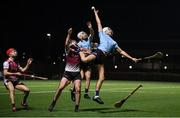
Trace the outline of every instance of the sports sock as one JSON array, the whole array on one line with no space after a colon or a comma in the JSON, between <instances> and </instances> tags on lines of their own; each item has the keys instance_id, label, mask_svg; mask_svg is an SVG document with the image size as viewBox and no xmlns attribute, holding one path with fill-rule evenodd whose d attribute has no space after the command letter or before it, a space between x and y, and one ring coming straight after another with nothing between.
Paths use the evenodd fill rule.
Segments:
<instances>
[{"instance_id":1,"label":"sports sock","mask_svg":"<svg viewBox=\"0 0 180 118\"><path fill-rule=\"evenodd\" d=\"M78 112L79 108L79 105L75 105L75 112Z\"/></svg>"},{"instance_id":2,"label":"sports sock","mask_svg":"<svg viewBox=\"0 0 180 118\"><path fill-rule=\"evenodd\" d=\"M25 95L23 99L23 103L26 103L27 98L29 95L29 91L24 92L25 94Z\"/></svg>"},{"instance_id":3,"label":"sports sock","mask_svg":"<svg viewBox=\"0 0 180 118\"><path fill-rule=\"evenodd\" d=\"M99 90L96 90L95 92L95 96L99 96Z\"/></svg>"},{"instance_id":4,"label":"sports sock","mask_svg":"<svg viewBox=\"0 0 180 118\"><path fill-rule=\"evenodd\" d=\"M56 101L53 100L51 104L53 107L54 105L55 107Z\"/></svg>"},{"instance_id":5,"label":"sports sock","mask_svg":"<svg viewBox=\"0 0 180 118\"><path fill-rule=\"evenodd\" d=\"M73 88L73 92L75 92L75 85Z\"/></svg>"},{"instance_id":6,"label":"sports sock","mask_svg":"<svg viewBox=\"0 0 180 118\"><path fill-rule=\"evenodd\" d=\"M88 94L88 89L85 88L85 94Z\"/></svg>"}]
</instances>

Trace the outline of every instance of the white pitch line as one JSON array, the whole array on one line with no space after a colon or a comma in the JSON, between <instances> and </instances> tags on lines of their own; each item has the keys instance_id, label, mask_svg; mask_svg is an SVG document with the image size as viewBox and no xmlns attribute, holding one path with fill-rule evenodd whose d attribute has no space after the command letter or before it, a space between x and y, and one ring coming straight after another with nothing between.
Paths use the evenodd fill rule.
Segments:
<instances>
[{"instance_id":1,"label":"white pitch line","mask_svg":"<svg viewBox=\"0 0 180 118\"><path fill-rule=\"evenodd\" d=\"M35 92L30 92L30 94L42 94L51 93L55 93L55 91L37 91ZM107 92L111 92L115 93L113 92L123 93L125 93L123 92L127 93L132 91L105 91ZM8 93L0 93L0 97L2 95L8 95L10 93L6 92ZM23 92L19 92L15 94L18 94L16 95L23 94ZM66 93L69 92L71 91L69 91L62 91Z\"/></svg>"},{"instance_id":2,"label":"white pitch line","mask_svg":"<svg viewBox=\"0 0 180 118\"><path fill-rule=\"evenodd\" d=\"M55 93L55 91L36 91L34 92L30 92L30 94L38 94L51 93ZM130 90L128 91L120 91L118 90L112 91L108 89L104 90L100 90L102 91L111 92L130 92ZM10 93L7 92L3 92L5 93L0 93L0 95L6 95ZM23 92L17 91L16 95L17 94L23 94ZM71 91L67 90L64 90L65 91L62 91L66 93ZM93 89L90 89L90 91L93 91Z\"/></svg>"},{"instance_id":3,"label":"white pitch line","mask_svg":"<svg viewBox=\"0 0 180 118\"><path fill-rule=\"evenodd\" d=\"M132 92L130 91L134 88L115 88L111 89L103 89L100 91L113 92L122 92L120 93L127 92ZM151 89L166 89L173 88L171 89L179 88L180 88L180 87L175 87L171 86L173 87L143 87L142 89L150 90ZM31 94L32 94L43 93L41 94L46 93L55 93L55 91L37 91L35 92L31 92ZM0 95L5 95L10 93L7 92L3 92L5 93L0 93ZM65 90L62 92L71 92L69 90ZM23 94L21 92L17 92L19 93L15 93L18 94ZM90 91L94 91L94 89L90 89ZM120 91L122 90L127 90L125 91ZM39 86L35 86L33 87L37 87Z\"/></svg>"},{"instance_id":4,"label":"white pitch line","mask_svg":"<svg viewBox=\"0 0 180 118\"><path fill-rule=\"evenodd\" d=\"M162 89L167 88L165 89L174 88L180 88L180 86L175 86L177 87L172 86L170 87L141 87L144 89ZM37 88L50 87L55 87L55 88L59 86L57 85L58 86L46 85L44 86L27 86L30 88ZM108 90L121 89L119 90L126 89L134 89L132 88L121 88L120 86L120 88L106 89L102 89L104 90ZM0 88L4 88L6 87L0 86ZM106 85L105 84L105 86L106 86Z\"/></svg>"},{"instance_id":5,"label":"white pitch line","mask_svg":"<svg viewBox=\"0 0 180 118\"><path fill-rule=\"evenodd\" d=\"M54 93L56 91L38 91L34 92L30 92L30 94L43 93ZM0 95L5 95L10 94L8 92L6 93L0 93ZM23 92L17 92L19 93L15 93L18 94L23 94ZM64 92L65 92L65 91L64 90ZM66 92L67 92L67 91L66 90Z\"/></svg>"}]
</instances>

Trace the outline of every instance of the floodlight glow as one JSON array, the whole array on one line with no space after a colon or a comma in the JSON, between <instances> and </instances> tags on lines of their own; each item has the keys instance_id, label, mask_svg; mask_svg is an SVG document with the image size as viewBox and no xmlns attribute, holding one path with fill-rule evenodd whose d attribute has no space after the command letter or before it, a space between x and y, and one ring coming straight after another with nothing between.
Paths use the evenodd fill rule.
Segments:
<instances>
[{"instance_id":1,"label":"floodlight glow","mask_svg":"<svg viewBox=\"0 0 180 118\"><path fill-rule=\"evenodd\" d=\"M130 64L129 69L132 69L132 66Z\"/></svg>"}]
</instances>

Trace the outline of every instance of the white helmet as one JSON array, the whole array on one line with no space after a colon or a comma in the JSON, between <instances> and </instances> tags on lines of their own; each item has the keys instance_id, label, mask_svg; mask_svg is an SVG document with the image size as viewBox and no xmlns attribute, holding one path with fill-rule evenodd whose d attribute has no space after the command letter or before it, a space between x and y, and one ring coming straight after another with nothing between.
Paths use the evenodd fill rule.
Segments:
<instances>
[{"instance_id":1,"label":"white helmet","mask_svg":"<svg viewBox=\"0 0 180 118\"><path fill-rule=\"evenodd\" d=\"M113 34L113 32L111 28L109 27L104 27L103 30L103 32L107 34L108 35L112 36Z\"/></svg>"},{"instance_id":2,"label":"white helmet","mask_svg":"<svg viewBox=\"0 0 180 118\"><path fill-rule=\"evenodd\" d=\"M109 27L104 27L103 30L103 32L105 32L109 30Z\"/></svg>"},{"instance_id":3,"label":"white helmet","mask_svg":"<svg viewBox=\"0 0 180 118\"><path fill-rule=\"evenodd\" d=\"M78 38L81 39L81 35L84 34L86 34L86 32L82 31L80 31L77 35Z\"/></svg>"}]
</instances>

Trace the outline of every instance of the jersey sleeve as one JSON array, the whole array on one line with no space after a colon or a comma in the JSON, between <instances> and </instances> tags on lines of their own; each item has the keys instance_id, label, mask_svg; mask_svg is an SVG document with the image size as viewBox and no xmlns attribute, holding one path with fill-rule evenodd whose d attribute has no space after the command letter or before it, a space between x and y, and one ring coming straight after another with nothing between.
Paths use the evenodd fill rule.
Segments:
<instances>
[{"instance_id":1,"label":"jersey sleeve","mask_svg":"<svg viewBox=\"0 0 180 118\"><path fill-rule=\"evenodd\" d=\"M115 49L119 48L119 44L118 46L117 42L114 41L114 47Z\"/></svg>"},{"instance_id":2,"label":"jersey sleeve","mask_svg":"<svg viewBox=\"0 0 180 118\"><path fill-rule=\"evenodd\" d=\"M82 46L80 42L77 43L78 47L80 47L81 49Z\"/></svg>"},{"instance_id":3,"label":"jersey sleeve","mask_svg":"<svg viewBox=\"0 0 180 118\"><path fill-rule=\"evenodd\" d=\"M3 64L3 69L9 69L9 64L6 60Z\"/></svg>"}]
</instances>

